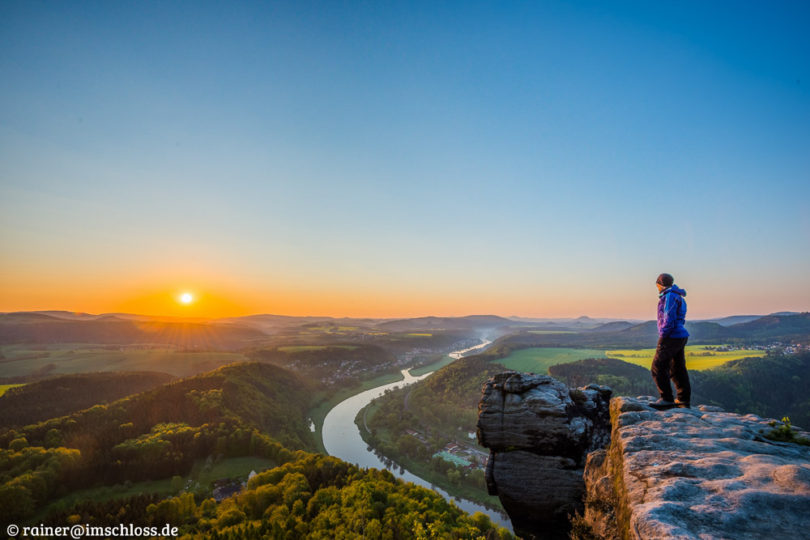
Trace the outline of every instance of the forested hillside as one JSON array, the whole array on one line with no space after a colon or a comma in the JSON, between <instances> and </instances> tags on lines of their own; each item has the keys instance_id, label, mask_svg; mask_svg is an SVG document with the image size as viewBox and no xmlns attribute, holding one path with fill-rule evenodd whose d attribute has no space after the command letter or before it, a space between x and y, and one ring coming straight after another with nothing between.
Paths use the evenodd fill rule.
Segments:
<instances>
[{"instance_id":1,"label":"forested hillside","mask_svg":"<svg viewBox=\"0 0 810 540\"><path fill-rule=\"evenodd\" d=\"M165 373L147 372L101 372L66 375L59 376L9 389L0 398L0 428L22 426L48 419L69 414L89 407L96 404L102 404L153 388L172 380L173 376Z\"/></svg>"},{"instance_id":2,"label":"forested hillside","mask_svg":"<svg viewBox=\"0 0 810 540\"><path fill-rule=\"evenodd\" d=\"M219 502L211 498L197 500L190 492L161 501L146 497L135 497L115 504L87 502L52 516L46 522L55 526L67 523L129 522L160 527L166 523L177 524L185 537L240 540L245 539L274 538L352 539L357 538L380 539L443 538L456 539L485 538L494 540L513 538L507 530L495 527L484 514L467 515L435 492L397 479L388 471L364 470L335 458L298 451L281 466L261 472L250 480L245 491Z\"/></svg>"},{"instance_id":3,"label":"forested hillside","mask_svg":"<svg viewBox=\"0 0 810 540\"><path fill-rule=\"evenodd\" d=\"M157 479L186 474L195 461L213 455L236 456L257 455L279 463L289 459L294 449L311 449L315 446L306 421L311 393L307 383L288 371L268 364L240 364L221 368L213 372L166 384L156 389L69 415L0 433L0 514L19 519L28 517L49 500L77 489L101 485Z\"/></svg>"},{"instance_id":4,"label":"forested hillside","mask_svg":"<svg viewBox=\"0 0 810 540\"><path fill-rule=\"evenodd\" d=\"M810 378L810 352L794 354L771 354L762 358L749 358L732 361L711 370L689 372L693 394L692 403L718 405L731 412L748 413L779 419L787 415L794 424L807 428L810 424L810 396L807 382ZM574 387L593 382L610 386L616 395L657 395L649 370L615 359L590 359L554 366L549 371L551 375Z\"/></svg>"}]
</instances>

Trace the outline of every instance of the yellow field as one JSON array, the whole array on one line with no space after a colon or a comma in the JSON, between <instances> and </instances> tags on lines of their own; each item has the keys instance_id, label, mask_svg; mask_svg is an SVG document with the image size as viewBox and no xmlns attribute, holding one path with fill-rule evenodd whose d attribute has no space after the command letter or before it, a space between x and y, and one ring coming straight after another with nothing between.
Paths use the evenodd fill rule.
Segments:
<instances>
[{"instance_id":1,"label":"yellow field","mask_svg":"<svg viewBox=\"0 0 810 540\"><path fill-rule=\"evenodd\" d=\"M0 385L0 396L2 396L8 389L20 386L23 386L23 384L11 384L7 385Z\"/></svg>"},{"instance_id":2,"label":"yellow field","mask_svg":"<svg viewBox=\"0 0 810 540\"><path fill-rule=\"evenodd\" d=\"M431 337L434 335L431 333L409 333L405 335L408 337Z\"/></svg>"},{"instance_id":3,"label":"yellow field","mask_svg":"<svg viewBox=\"0 0 810 540\"><path fill-rule=\"evenodd\" d=\"M757 350L738 350L725 352L708 350L702 345L686 346L686 364L688 369L695 370L704 370L716 367L730 361L745 358L765 356L766 352ZM612 350L606 351L606 355L611 358L615 358L644 367L650 368L656 349L626 349L624 350Z\"/></svg>"}]
</instances>

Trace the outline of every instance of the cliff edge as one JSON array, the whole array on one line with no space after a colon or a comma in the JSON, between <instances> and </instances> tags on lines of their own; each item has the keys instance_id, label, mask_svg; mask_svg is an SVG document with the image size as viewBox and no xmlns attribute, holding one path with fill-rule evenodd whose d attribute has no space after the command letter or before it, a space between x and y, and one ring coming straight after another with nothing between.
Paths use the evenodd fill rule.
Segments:
<instances>
[{"instance_id":1,"label":"cliff edge","mask_svg":"<svg viewBox=\"0 0 810 540\"><path fill-rule=\"evenodd\" d=\"M610 397L610 389L593 385L574 390L548 376L506 372L487 380L479 407L478 437L481 444L491 450L486 479L491 493L498 494L513 523L516 534L525 538L568 537L570 526L569 517L577 513L575 534L581 538L686 539L711 538L750 539L767 537L810 538L810 447L769 440L763 435L773 430L769 420L753 415L730 414L714 407L658 411L648 406L652 398Z\"/></svg>"},{"instance_id":2,"label":"cliff edge","mask_svg":"<svg viewBox=\"0 0 810 540\"><path fill-rule=\"evenodd\" d=\"M723 538L739 540L767 538L810 538L810 447L765 439L764 434L773 430L769 420L753 415L740 415L712 407L658 411L648 406L650 399L618 397L610 401L612 434L608 448L590 453L585 471L586 499L585 521L597 537L645 539L661 538L676 539Z\"/></svg>"}]
</instances>

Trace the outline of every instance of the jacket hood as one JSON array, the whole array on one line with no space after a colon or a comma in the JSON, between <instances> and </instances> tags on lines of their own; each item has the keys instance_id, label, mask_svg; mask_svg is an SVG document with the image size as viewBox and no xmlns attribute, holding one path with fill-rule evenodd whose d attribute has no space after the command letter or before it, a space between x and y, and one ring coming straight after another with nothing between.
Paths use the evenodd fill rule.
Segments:
<instances>
[{"instance_id":1,"label":"jacket hood","mask_svg":"<svg viewBox=\"0 0 810 540\"><path fill-rule=\"evenodd\" d=\"M677 285L673 284L670 288L666 289L660 293L660 297L669 292L672 292L678 294L683 297L687 296L686 295L686 291L685 290L678 287Z\"/></svg>"}]
</instances>

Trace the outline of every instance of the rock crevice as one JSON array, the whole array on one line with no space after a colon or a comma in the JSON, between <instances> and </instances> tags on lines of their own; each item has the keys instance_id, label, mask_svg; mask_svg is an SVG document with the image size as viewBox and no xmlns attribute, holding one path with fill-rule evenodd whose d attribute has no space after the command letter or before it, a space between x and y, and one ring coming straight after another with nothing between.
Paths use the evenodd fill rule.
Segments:
<instances>
[{"instance_id":1,"label":"rock crevice","mask_svg":"<svg viewBox=\"0 0 810 540\"><path fill-rule=\"evenodd\" d=\"M563 538L567 536L570 514L582 510L582 499L585 487L583 479L584 465L588 453L607 444L610 434L608 403L611 393L608 388L594 385L571 390L564 384L548 376L507 372L496 375L484 385L482 398L479 404L478 437L480 444L491 450L486 471L487 484L490 494L497 494L509 515L517 534L525 538Z\"/></svg>"}]
</instances>

